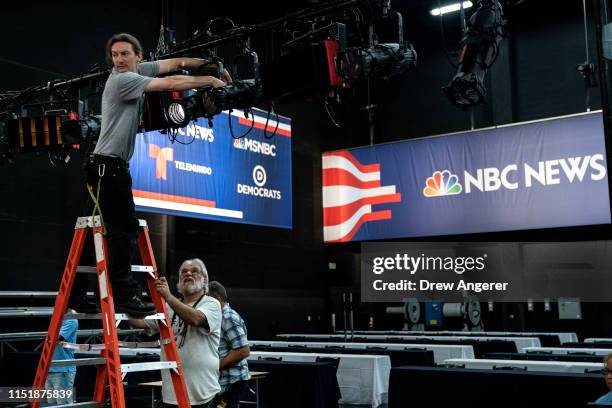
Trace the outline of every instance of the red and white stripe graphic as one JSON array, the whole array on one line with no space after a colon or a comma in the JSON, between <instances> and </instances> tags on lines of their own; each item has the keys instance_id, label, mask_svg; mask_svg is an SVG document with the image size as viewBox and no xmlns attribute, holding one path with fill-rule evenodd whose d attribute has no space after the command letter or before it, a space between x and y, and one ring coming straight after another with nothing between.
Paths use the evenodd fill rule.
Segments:
<instances>
[{"instance_id":1,"label":"red and white stripe graphic","mask_svg":"<svg viewBox=\"0 0 612 408\"><path fill-rule=\"evenodd\" d=\"M401 194L396 192L396 186L381 186L380 171L380 164L362 164L347 150L327 153L323 154L322 160L323 176L323 208L324 242L343 242L350 241L364 222L391 219L391 210L372 211L372 205L396 202L401 201Z\"/></svg>"},{"instance_id":2,"label":"red and white stripe graphic","mask_svg":"<svg viewBox=\"0 0 612 408\"><path fill-rule=\"evenodd\" d=\"M232 110L231 112L225 111L226 113L230 114L238 119L239 124L264 130L265 129L268 134L272 134L272 133L284 136L291 137L291 125L289 124L278 122L275 120L266 117L267 112L259 111L260 115L254 115L248 112L245 118L244 111L238 110ZM272 118L276 116L275 114L271 114Z\"/></svg>"}]
</instances>

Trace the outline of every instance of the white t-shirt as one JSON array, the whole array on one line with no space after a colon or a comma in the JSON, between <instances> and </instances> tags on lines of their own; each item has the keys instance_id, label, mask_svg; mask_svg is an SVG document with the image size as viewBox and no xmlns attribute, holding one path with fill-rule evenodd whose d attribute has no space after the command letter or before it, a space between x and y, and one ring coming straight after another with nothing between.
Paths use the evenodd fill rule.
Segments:
<instances>
[{"instance_id":1,"label":"white t-shirt","mask_svg":"<svg viewBox=\"0 0 612 408\"><path fill-rule=\"evenodd\" d=\"M187 326L178 315L174 318L174 311L167 305L170 321L174 320L172 327L183 369L186 384L191 404L196 405L203 404L211 400L221 389L219 385L219 356L218 352L222 315L220 303L214 298L205 295L198 303L196 308L206 315L210 329L209 331L202 327ZM175 395L169 370L162 370L162 394L164 403L178 405ZM158 332L157 321L144 320L148 327L148 332ZM162 347L162 361L167 361Z\"/></svg>"}]
</instances>

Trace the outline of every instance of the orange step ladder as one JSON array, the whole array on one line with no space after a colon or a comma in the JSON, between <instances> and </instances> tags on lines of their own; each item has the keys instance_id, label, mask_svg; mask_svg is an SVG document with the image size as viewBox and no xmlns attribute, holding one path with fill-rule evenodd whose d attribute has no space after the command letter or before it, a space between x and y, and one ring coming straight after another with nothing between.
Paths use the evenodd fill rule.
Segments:
<instances>
[{"instance_id":1,"label":"orange step ladder","mask_svg":"<svg viewBox=\"0 0 612 408\"><path fill-rule=\"evenodd\" d=\"M123 384L123 378L128 372L166 369L170 370L172 382L179 407L190 408L189 398L173 333L164 300L154 287L154 282L158 275L146 221L139 219L138 246L143 265L132 265L132 271L146 274L148 286L157 313L146 319L159 319L160 341L167 361L126 364L121 365L119 347L125 343L118 340L116 327L121 320L130 319L127 315L115 313L112 291L107 270L107 246L104 230L100 216L78 217L69 254L64 271L49 328L42 350L32 390L44 389L49 369L53 364L58 366L94 364L98 366L93 401L61 405L61 407L102 407L105 403L105 389L108 381L110 392L110 403L113 408L126 408ZM98 277L100 297L101 314L66 314L70 318L102 318L104 345L99 358L52 361L52 356L57 342L75 278L77 272L96 273ZM78 266L87 233L92 229L96 260L96 267ZM30 402L32 408L38 408L41 400L34 400Z\"/></svg>"}]
</instances>

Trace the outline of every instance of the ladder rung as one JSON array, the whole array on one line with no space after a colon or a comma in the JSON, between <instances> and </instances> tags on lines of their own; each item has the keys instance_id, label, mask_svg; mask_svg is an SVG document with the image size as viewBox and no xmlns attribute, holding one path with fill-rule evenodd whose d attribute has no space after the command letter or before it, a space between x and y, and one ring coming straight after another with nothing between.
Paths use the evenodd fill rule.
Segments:
<instances>
[{"instance_id":1,"label":"ladder rung","mask_svg":"<svg viewBox=\"0 0 612 408\"><path fill-rule=\"evenodd\" d=\"M149 315L141 319L148 320L165 320L165 315L162 313L158 313L150 315ZM115 319L118 320L129 320L134 318L126 314L115 314Z\"/></svg>"},{"instance_id":2,"label":"ladder rung","mask_svg":"<svg viewBox=\"0 0 612 408\"><path fill-rule=\"evenodd\" d=\"M102 318L102 314L100 313L93 314L79 313L67 313L63 316L66 319L89 320L98 319L98 320ZM144 319L149 320L165 320L165 315L162 313L157 313L144 317ZM115 319L123 321L133 319L132 317L127 314L121 313L115 313Z\"/></svg>"},{"instance_id":3,"label":"ladder rung","mask_svg":"<svg viewBox=\"0 0 612 408\"><path fill-rule=\"evenodd\" d=\"M148 371L166 369L173 369L178 367L175 361L161 361L157 362L134 363L126 364L121 364L121 372L124 373L140 371Z\"/></svg>"},{"instance_id":4,"label":"ladder rung","mask_svg":"<svg viewBox=\"0 0 612 408\"><path fill-rule=\"evenodd\" d=\"M77 350L82 352L97 351L102 350L106 348L105 344L83 344L64 342L62 341L58 343L62 348ZM138 342L118 341L117 343L119 347L130 348L150 348L153 350L158 350L160 346L160 340L154 340L156 341L142 342Z\"/></svg>"},{"instance_id":5,"label":"ladder rung","mask_svg":"<svg viewBox=\"0 0 612 408\"><path fill-rule=\"evenodd\" d=\"M156 341L142 342L134 342L122 341L118 341L118 346L126 348L152 348L150 349L155 350L159 349L160 345L160 341L158 340L154 340Z\"/></svg>"},{"instance_id":6,"label":"ladder rung","mask_svg":"<svg viewBox=\"0 0 612 408\"><path fill-rule=\"evenodd\" d=\"M140 265L132 265L131 270L132 268L132 272L139 272L143 273L153 272L153 268L152 266ZM95 274L98 272L97 271L96 267L92 266L78 266L77 268L77 272L80 273L84 273Z\"/></svg>"},{"instance_id":7,"label":"ladder rung","mask_svg":"<svg viewBox=\"0 0 612 408\"><path fill-rule=\"evenodd\" d=\"M102 350L106 348L105 344L84 344L72 343L61 341L60 340L59 344L62 348L77 350L81 352L94 351L99 350L97 351Z\"/></svg>"},{"instance_id":8,"label":"ladder rung","mask_svg":"<svg viewBox=\"0 0 612 408\"><path fill-rule=\"evenodd\" d=\"M54 360L50 363L53 367L76 366L99 365L106 364L106 358L83 358L81 359Z\"/></svg>"},{"instance_id":9,"label":"ladder rung","mask_svg":"<svg viewBox=\"0 0 612 408\"><path fill-rule=\"evenodd\" d=\"M70 407L89 408L96 408L101 407L99 403L95 401L89 401L87 402L83 402L68 404L56 405L52 407L57 408L66 408Z\"/></svg>"},{"instance_id":10,"label":"ladder rung","mask_svg":"<svg viewBox=\"0 0 612 408\"><path fill-rule=\"evenodd\" d=\"M136 265L132 265L131 270L132 268L132 272L139 272L143 273L153 272L153 267L151 266Z\"/></svg>"}]
</instances>

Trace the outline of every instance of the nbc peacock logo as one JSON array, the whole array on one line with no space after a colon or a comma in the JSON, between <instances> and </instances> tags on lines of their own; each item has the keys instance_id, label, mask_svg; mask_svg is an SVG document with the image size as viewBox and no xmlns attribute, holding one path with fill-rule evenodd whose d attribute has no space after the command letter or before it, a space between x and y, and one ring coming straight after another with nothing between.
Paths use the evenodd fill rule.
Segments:
<instances>
[{"instance_id":1,"label":"nbc peacock logo","mask_svg":"<svg viewBox=\"0 0 612 408\"><path fill-rule=\"evenodd\" d=\"M426 182L426 186L423 190L424 197L432 197L452 195L460 194L462 191L462 187L459 183L458 176L453 174L447 170L433 172L432 176L427 178Z\"/></svg>"}]
</instances>

